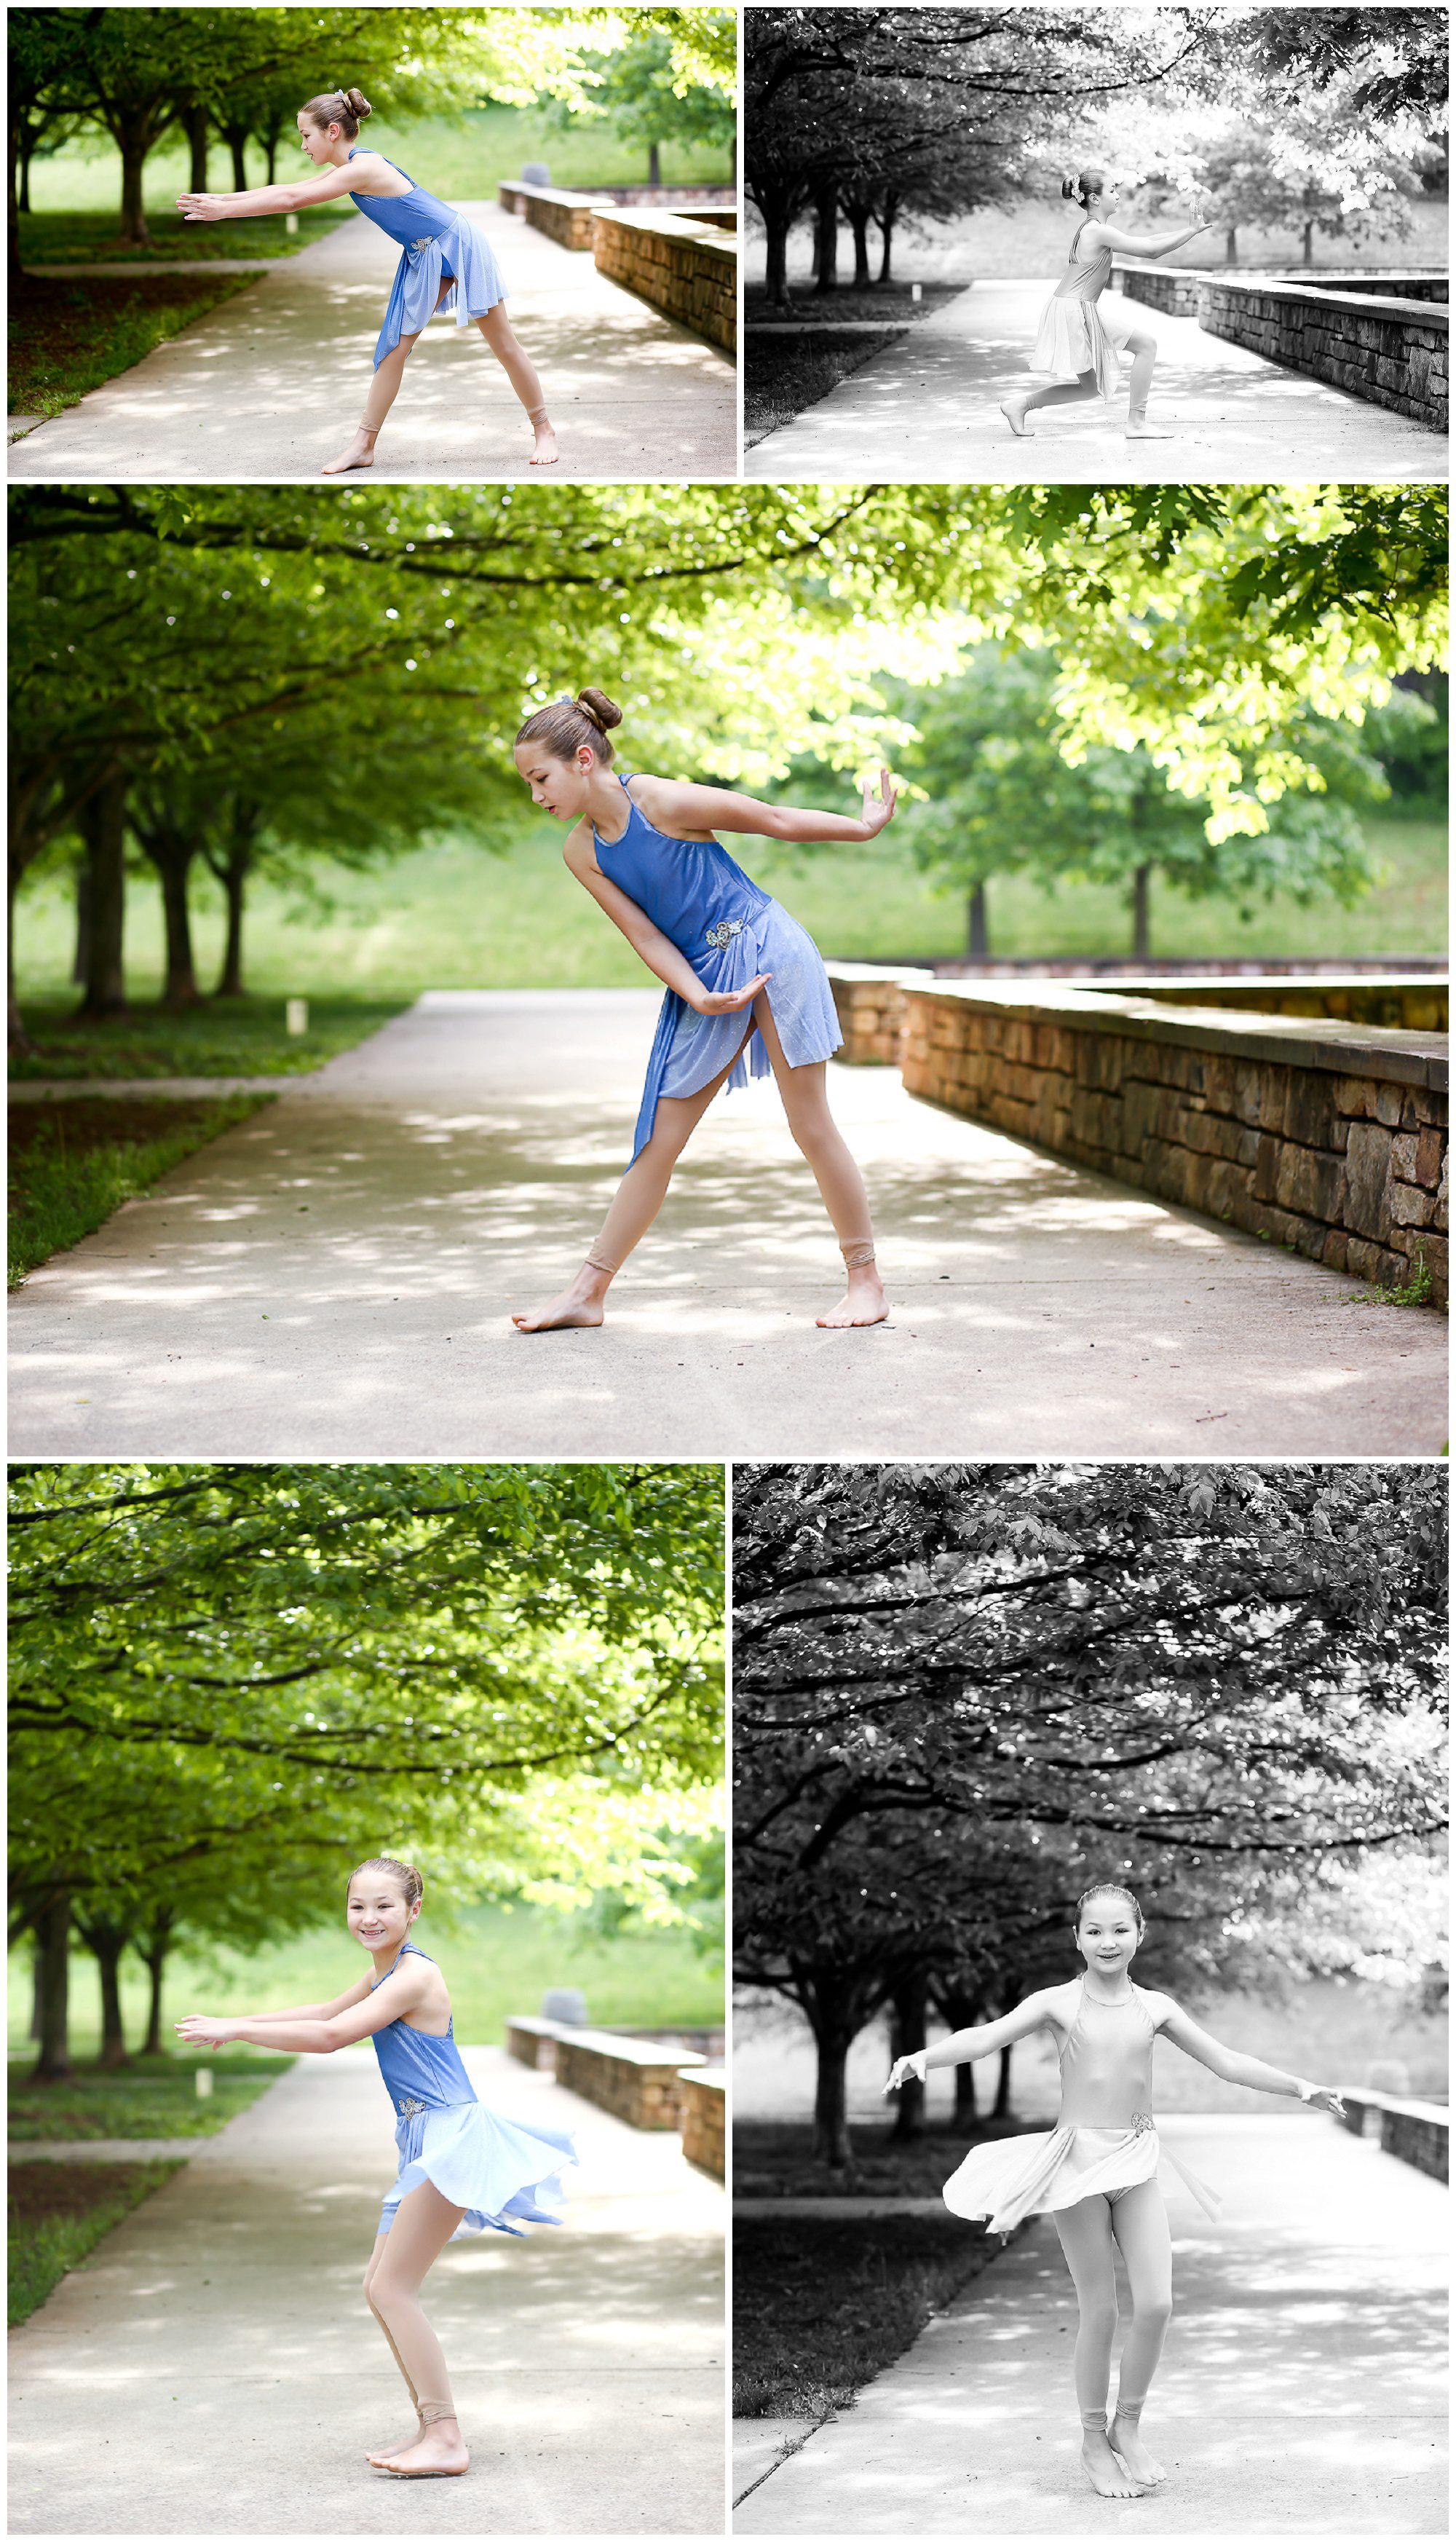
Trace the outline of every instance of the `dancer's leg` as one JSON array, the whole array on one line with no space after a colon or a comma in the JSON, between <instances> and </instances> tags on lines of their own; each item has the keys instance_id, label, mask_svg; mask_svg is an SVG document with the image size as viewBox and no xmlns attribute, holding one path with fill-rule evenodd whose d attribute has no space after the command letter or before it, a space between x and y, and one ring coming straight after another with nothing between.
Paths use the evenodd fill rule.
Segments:
<instances>
[{"instance_id":1,"label":"dancer's leg","mask_svg":"<svg viewBox=\"0 0 1456 2542\"><path fill-rule=\"evenodd\" d=\"M374 2301L372 2291L373 2279L380 2261L388 2246L388 2236L382 2233L377 2239L367 2267L363 2283L366 2296L375 2319L387 2340L407 2388L419 2423L415 2435L422 2433L424 2424L420 2414L419 2397L407 2369L391 2334L388 2323ZM370 2454L371 2460L385 2449L374 2447ZM403 2450L402 2445L395 2450Z\"/></svg>"},{"instance_id":2,"label":"dancer's leg","mask_svg":"<svg viewBox=\"0 0 1456 2542\"><path fill-rule=\"evenodd\" d=\"M1099 393L1095 373L1089 371L1078 376L1075 382L1058 383L1040 389L1012 392L1002 404L1000 409L1017 435L1023 432L1026 414L1036 410L1067 404L1086 402L1097 397Z\"/></svg>"},{"instance_id":3,"label":"dancer's leg","mask_svg":"<svg viewBox=\"0 0 1456 2542\"><path fill-rule=\"evenodd\" d=\"M1167 2214L1156 2179L1127 2191L1112 2204L1112 2229L1127 2265L1133 2318L1121 2357L1118 2404L1110 2432L1112 2443L1136 2479L1155 2483L1167 2475L1142 2444L1137 2422L1162 2351L1172 2309L1172 2250Z\"/></svg>"},{"instance_id":4,"label":"dancer's leg","mask_svg":"<svg viewBox=\"0 0 1456 2542\"><path fill-rule=\"evenodd\" d=\"M498 304L475 322L486 344L504 368L513 389L534 426L535 444L529 465L548 465L558 458L556 438L546 412L541 381L532 360L516 338L507 319L503 302Z\"/></svg>"},{"instance_id":5,"label":"dancer's leg","mask_svg":"<svg viewBox=\"0 0 1456 2542\"><path fill-rule=\"evenodd\" d=\"M847 1293L836 1308L816 1319L821 1326L847 1327L884 1321L888 1309L877 1267L868 1200L860 1171L829 1111L826 1062L792 1067L783 1051L765 989L755 1002L754 1013L770 1062L792 1135L810 1164L846 1263Z\"/></svg>"},{"instance_id":6,"label":"dancer's leg","mask_svg":"<svg viewBox=\"0 0 1456 2542\"><path fill-rule=\"evenodd\" d=\"M464 2209L445 2200L427 2181L402 2200L370 2275L370 2300L415 2397L422 2428L418 2440L392 2454L369 2457L383 2467L411 2476L464 2472L470 2460L459 2429L444 2355L418 2299L426 2274L459 2225Z\"/></svg>"},{"instance_id":7,"label":"dancer's leg","mask_svg":"<svg viewBox=\"0 0 1456 2542\"><path fill-rule=\"evenodd\" d=\"M1082 2460L1096 2493L1107 2498L1141 2495L1141 2486L1117 2463L1107 2432L1107 2409L1113 2345L1118 2319L1113 2234L1108 2199L1097 2195L1056 2212L1055 2219L1077 2296L1080 2323L1074 2352L1074 2378L1083 2430Z\"/></svg>"},{"instance_id":8,"label":"dancer's leg","mask_svg":"<svg viewBox=\"0 0 1456 2542\"><path fill-rule=\"evenodd\" d=\"M538 1313L512 1316L517 1328L526 1332L600 1325L604 1319L604 1301L612 1280L653 1223L665 1199L673 1171L691 1134L726 1081L735 1062L730 1062L699 1093L687 1097L662 1097L657 1104L652 1135L623 1177L601 1230L580 1272L565 1291ZM753 1027L746 1023L745 1040Z\"/></svg>"},{"instance_id":9,"label":"dancer's leg","mask_svg":"<svg viewBox=\"0 0 1456 2542\"><path fill-rule=\"evenodd\" d=\"M1137 439L1172 439L1171 433L1148 422L1146 414L1147 401L1155 367L1157 343L1151 332L1140 326L1122 326L1109 330L1121 349L1133 355L1129 382L1127 437Z\"/></svg>"},{"instance_id":10,"label":"dancer's leg","mask_svg":"<svg viewBox=\"0 0 1456 2542\"><path fill-rule=\"evenodd\" d=\"M350 444L338 458L327 464L321 473L331 474L366 468L374 463L375 441L401 384L405 363L418 337L416 334L405 336L375 369L366 399L362 419Z\"/></svg>"}]
</instances>

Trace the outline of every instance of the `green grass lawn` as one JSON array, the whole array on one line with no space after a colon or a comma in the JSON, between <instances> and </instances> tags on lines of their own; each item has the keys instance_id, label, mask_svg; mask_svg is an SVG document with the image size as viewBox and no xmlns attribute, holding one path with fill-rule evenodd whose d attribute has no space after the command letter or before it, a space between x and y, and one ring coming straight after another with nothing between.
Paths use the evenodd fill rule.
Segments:
<instances>
[{"instance_id":1,"label":"green grass lawn","mask_svg":"<svg viewBox=\"0 0 1456 2542\"><path fill-rule=\"evenodd\" d=\"M401 1009L402 999L341 999L308 996L308 1030L299 1036L287 1033L284 997L232 1000L173 1015L155 1007L139 1007L128 1017L82 1025L74 1022L74 1001L28 1004L25 1019L36 1049L34 1056L11 1060L11 1076L31 1080L135 1079L175 1077L291 1076L306 1073L356 1044Z\"/></svg>"},{"instance_id":2,"label":"green grass lawn","mask_svg":"<svg viewBox=\"0 0 1456 2542\"><path fill-rule=\"evenodd\" d=\"M519 176L527 160L546 163L552 183L570 187L646 183L647 149L619 133L613 118L587 118L559 127L547 112L500 106L445 117L391 122L382 112L370 119L362 137L434 192L456 200L493 199L500 181ZM22 250L27 260L58 253L67 234L82 253L95 253L109 236L114 253L121 164L108 141L72 144L32 167L30 214L22 216ZM149 155L143 192L148 221L175 254L174 226L190 253L286 254L307 240L290 241L270 218L184 227L175 209L177 196L190 187L186 149L172 142ZM726 153L666 144L660 153L664 184L732 185L735 173ZM277 156L276 183L290 182L311 172L295 140L285 136ZM233 190L231 154L214 144L209 161L209 187L215 193ZM250 146L246 165L250 187L268 182L263 153ZM50 226L58 218L89 216L96 230L65 232ZM335 209L300 214L301 224L335 219ZM194 250L191 241L220 237L228 246ZM276 244L254 244L276 228Z\"/></svg>"},{"instance_id":3,"label":"green grass lawn","mask_svg":"<svg viewBox=\"0 0 1456 2542\"><path fill-rule=\"evenodd\" d=\"M809 2417L817 2419L850 2404L855 2393L904 2353L937 2311L992 2263L1004 2245L947 2211L942 2215L739 2217L733 2228L733 2415L745 2418Z\"/></svg>"},{"instance_id":4,"label":"green grass lawn","mask_svg":"<svg viewBox=\"0 0 1456 2542\"><path fill-rule=\"evenodd\" d=\"M211 1101L131 1101L108 1098L16 1106L10 1115L8 1165L8 1284L13 1287L38 1265L99 1228L125 1201L147 1191L168 1171L223 1132L259 1109L266 1097L234 1097Z\"/></svg>"},{"instance_id":5,"label":"green grass lawn","mask_svg":"<svg viewBox=\"0 0 1456 2542\"><path fill-rule=\"evenodd\" d=\"M8 2177L8 2325L15 2328L40 2306L66 2273L78 2266L112 2228L182 2166L177 2162L75 2164L38 2161L15 2166Z\"/></svg>"},{"instance_id":6,"label":"green grass lawn","mask_svg":"<svg viewBox=\"0 0 1456 2542\"><path fill-rule=\"evenodd\" d=\"M289 994L408 1001L423 988L651 986L650 976L561 862L559 833L545 825L503 833L503 855L465 840L426 849L372 872L336 874L328 913L301 909L287 890L259 886L248 922L248 976L258 999L276 1003ZM1191 902L1159 886L1153 892L1153 953L1168 958L1442 953L1446 942L1446 844L1442 825L1428 821L1371 821L1367 830L1383 878L1356 911L1325 903L1306 910L1285 899L1258 907L1247 924L1224 902ZM964 947L964 913L958 899L933 892L895 832L871 846L810 853L745 840L742 860L805 924L829 958L907 961L956 956ZM1127 906L1113 889L1085 885L1046 896L1021 877L993 880L988 891L992 950L1029 959L1127 954L1130 938ZM23 888L15 932L22 993L31 1010L62 1003L75 934L70 892L59 878L45 876ZM155 996L163 969L160 904L156 888L138 877L128 898L128 973L134 996ZM209 977L222 945L222 902L211 885L197 894L199 967ZM845 782L827 773L815 796L826 808L852 810L855 799ZM202 1016L186 1028L203 1036L211 1028Z\"/></svg>"},{"instance_id":7,"label":"green grass lawn","mask_svg":"<svg viewBox=\"0 0 1456 2542\"><path fill-rule=\"evenodd\" d=\"M805 335L753 331L746 335L742 350L745 447L751 447L787 424L895 342L897 330L878 334L837 332L827 322Z\"/></svg>"},{"instance_id":8,"label":"green grass lawn","mask_svg":"<svg viewBox=\"0 0 1456 2542\"><path fill-rule=\"evenodd\" d=\"M210 2136L256 2100L295 2060L291 2057L261 2056L250 2049L169 2052L161 2057L138 2056L130 2067L105 2070L90 2058L76 2062L73 2080L39 2085L26 2082L34 2052L12 2042L9 2056L9 2137L16 2142L96 2141L118 2138L185 2138ZM198 2069L209 2071L214 2082L210 2097L198 2099L195 2079Z\"/></svg>"},{"instance_id":9,"label":"green grass lawn","mask_svg":"<svg viewBox=\"0 0 1456 2542\"><path fill-rule=\"evenodd\" d=\"M877 2124L850 2126L852 2167L835 2172L814 2156L812 2128L806 2123L789 2121L738 2121L734 2129L734 2193L745 2198L807 2198L880 2196L935 2199L972 2145L1025 2132L1046 2123L1038 2119L988 2120L970 2131L951 2131L941 2125L904 2142L893 2138L894 2107L887 2102L885 2119Z\"/></svg>"},{"instance_id":10,"label":"green grass lawn","mask_svg":"<svg viewBox=\"0 0 1456 2542\"><path fill-rule=\"evenodd\" d=\"M26 279L11 291L8 320L8 412L48 418L78 402L84 395L138 363L153 349L249 285L247 274L188 275L145 270L128 277L91 275L72 282Z\"/></svg>"},{"instance_id":11,"label":"green grass lawn","mask_svg":"<svg viewBox=\"0 0 1456 2542\"><path fill-rule=\"evenodd\" d=\"M316 240L328 236L340 219L353 216L354 206L345 198L300 211L295 232L289 233L284 213L219 223L189 223L174 208L174 197L156 200L149 194L146 205L150 247L133 247L118 240L115 210L62 205L20 216L21 259L27 266L74 262L82 271L91 262L134 262L140 266L159 262L208 260L225 264L229 260L291 257ZM185 185L185 168L182 169L178 183Z\"/></svg>"},{"instance_id":12,"label":"green grass lawn","mask_svg":"<svg viewBox=\"0 0 1456 2542\"><path fill-rule=\"evenodd\" d=\"M671 1928L602 1934L586 1916L556 1916L533 1907L480 1906L466 1909L452 1926L426 1912L417 1931L420 1945L441 1963L450 1986L457 2034L467 2044L499 2043L510 2012L536 2012L547 1986L577 1987L585 1993L590 2021L605 2027L719 2026L724 2018L722 1971L694 1952L686 1930ZM328 2000L350 1985L365 1966L364 1954L347 1936L340 1907L339 1923L252 1954L221 1950L215 1960L180 1953L167 1964L164 2019L166 2026L193 2011L239 2014ZM95 2056L100 2040L99 1985L94 1961L79 1951L72 1959L72 2055ZM30 1954L26 1949L12 1955L8 2036L12 2053L26 2049L31 2003ZM126 1955L122 1964L122 2012L129 2040L144 2036L148 1993L146 1973ZM221 2078L229 2052L221 2052Z\"/></svg>"}]
</instances>

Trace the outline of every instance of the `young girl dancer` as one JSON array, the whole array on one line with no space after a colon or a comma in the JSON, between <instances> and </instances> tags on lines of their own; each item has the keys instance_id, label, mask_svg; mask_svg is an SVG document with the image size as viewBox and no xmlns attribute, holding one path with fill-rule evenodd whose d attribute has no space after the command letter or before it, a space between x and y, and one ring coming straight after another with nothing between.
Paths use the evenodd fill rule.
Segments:
<instances>
[{"instance_id":1,"label":"young girl dancer","mask_svg":"<svg viewBox=\"0 0 1456 2542\"><path fill-rule=\"evenodd\" d=\"M1027 2214L1053 2211L1080 2308L1073 2370L1084 2434L1082 2457L1093 2487L1103 2497L1134 2497L1167 2476L1140 2441L1139 2418L1166 2334L1172 2303L1170 2230L1155 2173L1167 2160L1211 2215L1218 2203L1160 2143L1151 2112L1151 2049L1160 2034L1224 2080L1342 2113L1340 2095L1218 2044L1167 1995L1133 1986L1128 1968L1145 1932L1141 1908L1128 1890L1100 1884L1082 1893L1073 1932L1086 1969L1080 1981L1041 1989L1002 2019L964 2030L896 2062L885 2090L897 2091L909 2076L987 2056L1039 2030L1051 2032L1060 2063L1061 2109L1056 2131L975 2147L944 2187L944 2202L958 2215L988 2218L987 2229L1006 2233ZM1133 2315L1122 2355L1117 2408L1110 2428L1107 2415L1113 2345L1118 2322L1114 2244L1124 2253Z\"/></svg>"},{"instance_id":2,"label":"young girl dancer","mask_svg":"<svg viewBox=\"0 0 1456 2542\"><path fill-rule=\"evenodd\" d=\"M847 1267L847 1295L817 1323L837 1328L875 1323L887 1316L863 1181L828 1110L824 1064L842 1041L823 961L807 933L740 868L713 835L717 829L793 841L869 841L892 820L897 796L883 769L878 798L866 787L861 820L765 804L704 785L616 772L609 730L621 722L620 710L596 688L534 713L516 736L515 762L537 804L571 827L564 861L666 988L636 1129L632 1160L582 1269L569 1287L541 1311L512 1318L523 1332L601 1324L609 1283L655 1219L686 1142L719 1089L773 1071L794 1139L811 1164Z\"/></svg>"},{"instance_id":3,"label":"young girl dancer","mask_svg":"<svg viewBox=\"0 0 1456 2542\"><path fill-rule=\"evenodd\" d=\"M1079 200L1085 216L1071 239L1067 273L1045 308L1028 365L1032 371L1059 384L1011 394L1000 407L1014 434L1028 437L1025 417L1032 410L1101 398L1112 404L1119 394L1118 350L1132 355L1126 438L1162 440L1173 436L1146 421L1146 406L1156 355L1156 339L1145 324L1102 316L1097 304L1110 279L1114 253L1154 258L1170 254L1209 225L1201 221L1178 231L1142 238L1115 229L1105 215L1114 205L1115 193L1104 171L1088 168L1074 181L1062 179L1061 196Z\"/></svg>"},{"instance_id":4,"label":"young girl dancer","mask_svg":"<svg viewBox=\"0 0 1456 2542\"><path fill-rule=\"evenodd\" d=\"M360 425L349 447L321 473L338 473L373 465L376 439L402 380L404 363L429 319L439 310L454 311L460 329L473 322L502 366L535 430L531 465L547 465L559 457L538 375L503 313L506 291L489 245L473 225L377 152L356 148L359 124L373 110L356 87L316 96L298 112L300 145L314 165L328 173L310 181L263 187L229 194L183 194L177 201L188 221L209 221L296 210L349 193L358 210L400 245L402 251L375 352L375 374Z\"/></svg>"},{"instance_id":5,"label":"young girl dancer","mask_svg":"<svg viewBox=\"0 0 1456 2542\"><path fill-rule=\"evenodd\" d=\"M363 2280L366 2297L407 2385L419 2426L402 2444L370 2452L368 2462L399 2477L462 2475L470 2466L442 2351L419 2302L423 2278L449 2239L489 2228L515 2234L522 2222L555 2222L562 2166L577 2159L571 2136L506 2120L479 2105L455 2043L448 1990L439 1968L406 1937L422 1903L422 1880L413 1865L382 1856L361 1864L347 1885L347 1928L372 1958L375 1975L361 1978L330 2003L234 2019L192 2015L176 2025L187 2044L217 2046L233 2041L288 2053L325 2054L371 2037L398 2116L399 2174L383 2205L379 2233Z\"/></svg>"}]
</instances>

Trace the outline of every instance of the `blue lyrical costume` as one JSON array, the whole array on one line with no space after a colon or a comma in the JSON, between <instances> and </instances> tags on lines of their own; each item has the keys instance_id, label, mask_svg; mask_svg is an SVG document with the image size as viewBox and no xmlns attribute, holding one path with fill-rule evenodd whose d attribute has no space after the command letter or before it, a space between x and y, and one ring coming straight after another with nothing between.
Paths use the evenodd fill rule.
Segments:
<instances>
[{"instance_id":1,"label":"blue lyrical costume","mask_svg":"<svg viewBox=\"0 0 1456 2542\"><path fill-rule=\"evenodd\" d=\"M508 296L491 249L481 234L456 210L411 181L409 192L397 198L350 193L356 208L403 249L375 351L375 369L406 335L418 335L435 314L442 280L453 285L439 308L442 315L454 313L458 327L465 328ZM359 152L357 145L348 152L349 162Z\"/></svg>"},{"instance_id":2,"label":"blue lyrical costume","mask_svg":"<svg viewBox=\"0 0 1456 2542\"><path fill-rule=\"evenodd\" d=\"M593 831L599 867L686 956L707 992L731 994L762 972L769 974L766 995L785 1057L795 1067L826 1061L842 1041L824 962L808 932L744 872L717 840L674 840L651 825L620 776L627 811L626 828L615 841ZM697 1093L731 1063L730 1089L770 1072L768 1055L749 1009L702 1015L670 988L661 1009L635 1132L633 1161L651 1137L658 1099Z\"/></svg>"},{"instance_id":3,"label":"blue lyrical costume","mask_svg":"<svg viewBox=\"0 0 1456 2542\"><path fill-rule=\"evenodd\" d=\"M550 2210L565 2202L559 2173L579 2160L570 2133L525 2127L485 2109L477 2100L450 2029L443 2038L427 2035L399 2018L372 2035L381 2072L397 2113L398 2177L384 2202L379 2231L388 2233L401 2199L428 2180L449 2203L467 2210L453 2238L489 2229L515 2234L524 2223L557 2223L560 2218ZM400 1952L429 1957L407 1942Z\"/></svg>"}]
</instances>

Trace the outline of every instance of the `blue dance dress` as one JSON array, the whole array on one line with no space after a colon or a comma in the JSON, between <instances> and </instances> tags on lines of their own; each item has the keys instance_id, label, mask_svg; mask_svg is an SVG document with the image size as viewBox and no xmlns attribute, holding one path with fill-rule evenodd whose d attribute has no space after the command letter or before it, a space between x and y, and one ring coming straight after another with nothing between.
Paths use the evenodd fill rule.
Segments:
<instances>
[{"instance_id":1,"label":"blue dance dress","mask_svg":"<svg viewBox=\"0 0 1456 2542\"><path fill-rule=\"evenodd\" d=\"M453 286L440 306L440 315L455 314L457 326L465 328L508 296L491 249L480 233L456 210L410 181L410 192L395 198L350 193L358 210L403 248L375 353L375 369L405 336L419 334L435 313L441 282L448 279ZM349 162L358 153L358 144L348 152Z\"/></svg>"},{"instance_id":2,"label":"blue dance dress","mask_svg":"<svg viewBox=\"0 0 1456 2542\"><path fill-rule=\"evenodd\" d=\"M560 2218L549 2210L565 2202L559 2174L566 2164L579 2161L570 2133L523 2126L479 2105L450 2029L442 2039L416 2030L399 2018L372 2036L382 2074L396 2110L400 2172L384 2202L379 2230L387 2234L401 2199L428 2179L449 2203L467 2209L453 2239L489 2228L515 2234L523 2223L556 2223ZM406 1942L400 1953L429 1956Z\"/></svg>"},{"instance_id":3,"label":"blue dance dress","mask_svg":"<svg viewBox=\"0 0 1456 2542\"><path fill-rule=\"evenodd\" d=\"M684 954L708 992L721 995L743 987L760 972L768 973L768 1005L787 1060L794 1067L826 1061L843 1040L822 957L805 929L744 872L717 840L674 840L651 825L620 776L628 813L626 829L616 841L594 834L599 866ZM733 1089L770 1072L768 1054L748 1010L702 1015L670 988L661 1009L635 1132L633 1161L651 1137L658 1099L695 1094L733 1062L727 1084Z\"/></svg>"}]
</instances>

